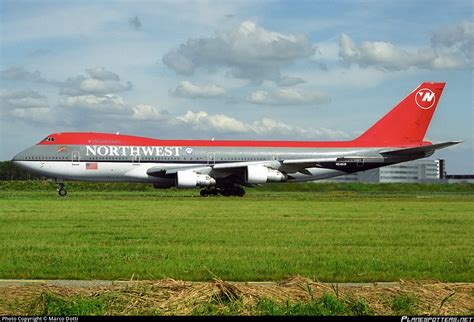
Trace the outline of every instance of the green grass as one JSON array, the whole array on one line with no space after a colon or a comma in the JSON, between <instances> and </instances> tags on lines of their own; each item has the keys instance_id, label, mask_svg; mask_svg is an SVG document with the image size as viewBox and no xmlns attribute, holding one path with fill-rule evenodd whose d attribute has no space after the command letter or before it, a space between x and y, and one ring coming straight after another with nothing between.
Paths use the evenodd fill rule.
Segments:
<instances>
[{"instance_id":1,"label":"green grass","mask_svg":"<svg viewBox=\"0 0 474 322\"><path fill-rule=\"evenodd\" d=\"M148 186L138 185L135 191L114 191L113 185L71 185L67 198L58 198L53 184L34 182L32 191L21 191L28 183L0 183L0 278L91 279L148 279L171 278L189 280L208 280L214 275L226 280L279 280L296 274L327 282L343 282L396 281L400 279L427 279L470 282L474 281L473 241L474 223L474 194L470 184L455 188L423 187L418 190L397 188L379 185L358 186L352 190L321 185L315 188L301 186L302 191L279 191L275 188L249 189L246 198L199 198L197 190L150 190ZM96 187L110 187L110 191L102 191Z\"/></svg>"},{"instance_id":2,"label":"green grass","mask_svg":"<svg viewBox=\"0 0 474 322\"><path fill-rule=\"evenodd\" d=\"M261 316L352 316L362 316L373 315L373 313L363 299L357 300L346 300L340 299L329 293L324 293L320 298L303 301L298 301L292 302L288 300L283 303L279 303L271 299L265 298L259 299L255 305L251 307L245 307L241 300L230 301L226 302L216 301L210 301L206 303L198 305L193 309L192 314L197 316L204 315L208 316L223 315L238 315L244 310L252 315Z\"/></svg>"},{"instance_id":3,"label":"green grass","mask_svg":"<svg viewBox=\"0 0 474 322\"><path fill-rule=\"evenodd\" d=\"M435 184L393 183L373 184L357 183L310 182L308 183L271 183L250 191L259 193L274 192L340 192L379 193L399 193L403 194L422 193L474 193L474 184L463 183L453 184ZM151 184L129 183L96 183L74 182L67 182L68 190L73 191L141 191L156 192L157 190L153 188ZM0 190L7 191L20 191L54 190L57 186L53 181L39 180L31 180L29 181L0 181ZM178 191L174 189L168 190L161 190L167 195L174 192L179 195L183 193L183 190Z\"/></svg>"},{"instance_id":4,"label":"green grass","mask_svg":"<svg viewBox=\"0 0 474 322\"><path fill-rule=\"evenodd\" d=\"M416 313L414 306L416 304L416 300L413 296L409 295L397 295L393 298L392 307L392 308L395 314L400 315L415 315Z\"/></svg>"},{"instance_id":5,"label":"green grass","mask_svg":"<svg viewBox=\"0 0 474 322\"><path fill-rule=\"evenodd\" d=\"M351 316L374 315L363 299L347 301L340 299L329 293L326 293L318 299L305 302L298 301L293 303L288 301L282 304L279 304L272 300L266 299L261 299L257 304L255 310L255 315L276 316L334 316L353 315Z\"/></svg>"},{"instance_id":6,"label":"green grass","mask_svg":"<svg viewBox=\"0 0 474 322\"><path fill-rule=\"evenodd\" d=\"M70 298L63 298L55 294L48 292L43 292L38 300L32 303L29 314L45 316L66 316L103 315L106 311L108 300L105 296L97 297L90 297L90 298L79 296L74 296Z\"/></svg>"}]
</instances>

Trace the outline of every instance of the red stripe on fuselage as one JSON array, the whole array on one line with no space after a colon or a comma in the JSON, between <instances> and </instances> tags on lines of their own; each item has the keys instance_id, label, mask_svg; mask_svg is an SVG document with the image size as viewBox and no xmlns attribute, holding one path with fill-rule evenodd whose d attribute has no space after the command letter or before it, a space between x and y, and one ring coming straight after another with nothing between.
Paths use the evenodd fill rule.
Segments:
<instances>
[{"instance_id":1,"label":"red stripe on fuselage","mask_svg":"<svg viewBox=\"0 0 474 322\"><path fill-rule=\"evenodd\" d=\"M47 136L55 140L43 141L39 142L38 145L92 145L125 146L182 146L205 147L263 147L270 148L274 147L283 148L341 148L364 147L380 147L380 144L368 142L361 143L356 141L262 141L240 140L164 140L134 136L88 132L67 132L65 133L57 133ZM410 145L404 144L403 147L409 147L430 145L430 142L423 142Z\"/></svg>"}]
</instances>

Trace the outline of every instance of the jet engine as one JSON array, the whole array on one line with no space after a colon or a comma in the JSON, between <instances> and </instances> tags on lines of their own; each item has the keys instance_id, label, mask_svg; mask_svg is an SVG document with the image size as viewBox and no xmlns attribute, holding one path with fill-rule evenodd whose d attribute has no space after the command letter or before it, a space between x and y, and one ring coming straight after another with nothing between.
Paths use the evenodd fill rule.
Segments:
<instances>
[{"instance_id":1,"label":"jet engine","mask_svg":"<svg viewBox=\"0 0 474 322\"><path fill-rule=\"evenodd\" d=\"M278 182L287 180L287 176L278 170L270 169L264 166L256 165L248 165L246 173L246 182L253 184L262 184L268 182Z\"/></svg>"},{"instance_id":2,"label":"jet engine","mask_svg":"<svg viewBox=\"0 0 474 322\"><path fill-rule=\"evenodd\" d=\"M179 188L190 188L215 185L216 183L215 179L207 175L199 174L195 172L191 171L178 171L176 179L176 186Z\"/></svg>"}]
</instances>

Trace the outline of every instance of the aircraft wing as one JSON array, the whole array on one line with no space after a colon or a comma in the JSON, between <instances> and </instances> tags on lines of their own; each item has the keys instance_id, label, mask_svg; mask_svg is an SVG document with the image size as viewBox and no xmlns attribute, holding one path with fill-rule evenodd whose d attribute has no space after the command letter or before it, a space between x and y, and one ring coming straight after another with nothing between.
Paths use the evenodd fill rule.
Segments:
<instances>
[{"instance_id":1,"label":"aircraft wing","mask_svg":"<svg viewBox=\"0 0 474 322\"><path fill-rule=\"evenodd\" d=\"M316 167L322 162L335 162L337 158L315 158L313 159L296 159L277 161L279 160L274 160L254 162L236 162L222 163L203 165L196 165L180 167L172 167L160 166L152 167L146 171L148 175L158 177L165 177L174 175L179 171L192 171L219 177L235 174L241 174L246 167L250 165L260 165L287 173L293 173L300 172L305 173L305 168Z\"/></svg>"},{"instance_id":2,"label":"aircraft wing","mask_svg":"<svg viewBox=\"0 0 474 322\"><path fill-rule=\"evenodd\" d=\"M174 175L179 171L192 171L204 174L232 174L233 172L238 173L243 169L249 165L260 165L265 166L271 168L277 168L281 165L279 161L272 160L263 162L262 161L256 162L234 162L213 164L201 165L195 165L180 167L172 167L160 166L152 167L147 170L147 174L151 176L160 177L164 177Z\"/></svg>"},{"instance_id":3,"label":"aircraft wing","mask_svg":"<svg viewBox=\"0 0 474 322\"><path fill-rule=\"evenodd\" d=\"M338 159L335 157L333 158L325 158L303 159L290 159L281 161L281 167L278 169L286 173L294 173L298 172L309 175L311 174L306 168L320 167L320 163L325 162L334 162Z\"/></svg>"},{"instance_id":4,"label":"aircraft wing","mask_svg":"<svg viewBox=\"0 0 474 322\"><path fill-rule=\"evenodd\" d=\"M377 157L349 156L343 157L321 158L303 159L273 160L265 161L235 162L200 165L194 165L179 167L155 166L147 170L147 175L158 177L167 177L174 176L179 171L193 171L202 174L207 174L217 178L221 178L234 175L241 176L244 172L246 167L250 165L260 165L286 173L295 173L299 172L305 174L310 174L306 168L324 167L323 163L334 162L354 162L364 160L364 162L371 161L384 161ZM461 143L461 141L452 141L435 144L411 148L397 148L379 151L381 156L387 158L406 158L407 156L416 155L429 156L433 154L435 150Z\"/></svg>"},{"instance_id":5,"label":"aircraft wing","mask_svg":"<svg viewBox=\"0 0 474 322\"><path fill-rule=\"evenodd\" d=\"M212 168L208 166L204 165L198 165L200 166L192 165L194 166L174 167L158 166L152 167L147 170L147 174L151 176L158 177L164 177L176 174L176 172L181 171L185 171L190 170L201 173L205 173L209 172Z\"/></svg>"}]
</instances>

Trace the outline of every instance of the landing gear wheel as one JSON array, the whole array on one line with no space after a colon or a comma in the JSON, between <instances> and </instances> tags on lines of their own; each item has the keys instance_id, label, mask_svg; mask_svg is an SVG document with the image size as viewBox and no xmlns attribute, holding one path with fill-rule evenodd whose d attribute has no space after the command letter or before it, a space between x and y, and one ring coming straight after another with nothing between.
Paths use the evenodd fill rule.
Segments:
<instances>
[{"instance_id":1,"label":"landing gear wheel","mask_svg":"<svg viewBox=\"0 0 474 322\"><path fill-rule=\"evenodd\" d=\"M58 181L58 189L57 189L59 196L63 197L67 195L67 190L65 188L64 182L60 181L59 183Z\"/></svg>"},{"instance_id":2,"label":"landing gear wheel","mask_svg":"<svg viewBox=\"0 0 474 322\"><path fill-rule=\"evenodd\" d=\"M231 194L230 190L224 189L222 189L218 192L223 196L227 197L231 196Z\"/></svg>"},{"instance_id":3,"label":"landing gear wheel","mask_svg":"<svg viewBox=\"0 0 474 322\"><path fill-rule=\"evenodd\" d=\"M239 189L236 189L235 194L237 196L241 197L245 196L245 190L243 188L239 187Z\"/></svg>"},{"instance_id":4,"label":"landing gear wheel","mask_svg":"<svg viewBox=\"0 0 474 322\"><path fill-rule=\"evenodd\" d=\"M200 191L200 195L203 197L213 196L217 196L219 192L214 186L210 186L212 187L205 188Z\"/></svg>"}]
</instances>

